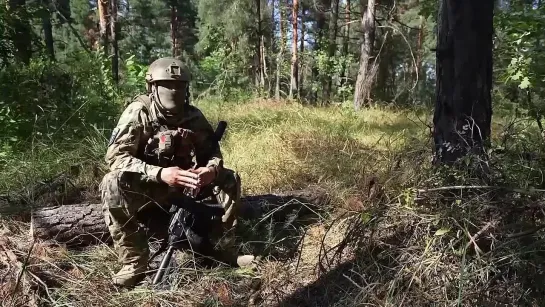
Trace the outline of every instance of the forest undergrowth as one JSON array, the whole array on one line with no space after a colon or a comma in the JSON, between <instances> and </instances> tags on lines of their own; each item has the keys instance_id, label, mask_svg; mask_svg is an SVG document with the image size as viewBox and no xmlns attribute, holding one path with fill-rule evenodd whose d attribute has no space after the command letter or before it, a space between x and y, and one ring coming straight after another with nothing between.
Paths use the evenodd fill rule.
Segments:
<instances>
[{"instance_id":1,"label":"forest undergrowth","mask_svg":"<svg viewBox=\"0 0 545 307\"><path fill-rule=\"evenodd\" d=\"M97 186L105 170L103 159L109 131L89 126L81 140L62 143L36 139L27 150L2 158L3 167L0 172L0 296L3 306L366 306L500 306L507 305L531 306L543 304L545 292L541 282L544 245L543 176L543 141L533 121L520 117L494 116L493 139L486 175L477 171L471 158L462 160L466 165L455 170L432 167L431 114L426 111L387 107L373 107L357 112L339 105L327 107L310 107L284 101L258 100L243 104L209 100L195 102L213 124L223 119L228 122L228 131L222 143L226 166L240 172L244 195L256 195L318 186L329 193L331 201L317 218L291 223L288 232L276 232L287 221L270 219L256 227L255 221L241 221L241 249L250 248L256 238L267 242L271 252L253 269L179 267L169 276L169 286L157 289L147 286L126 290L113 287L109 277L120 267L111 246L106 244L75 250L49 242L33 241L28 234L29 211L34 207L98 199ZM177 263L182 263L185 256L178 254Z\"/></svg>"}]
</instances>

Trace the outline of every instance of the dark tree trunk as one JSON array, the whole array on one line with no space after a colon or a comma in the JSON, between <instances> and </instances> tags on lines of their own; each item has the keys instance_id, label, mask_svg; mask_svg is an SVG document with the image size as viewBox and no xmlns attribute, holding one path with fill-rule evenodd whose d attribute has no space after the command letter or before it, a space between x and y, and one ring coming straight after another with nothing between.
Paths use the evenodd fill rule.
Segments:
<instances>
[{"instance_id":1,"label":"dark tree trunk","mask_svg":"<svg viewBox=\"0 0 545 307\"><path fill-rule=\"evenodd\" d=\"M292 36L293 34L292 43L292 49L291 72L291 78L289 94L289 98L291 99L298 95L298 48L297 44L298 40L298 0L293 0L292 15Z\"/></svg>"},{"instance_id":2,"label":"dark tree trunk","mask_svg":"<svg viewBox=\"0 0 545 307\"><path fill-rule=\"evenodd\" d=\"M438 36L436 68L436 102L434 118L434 139L436 156L434 161L450 164L459 158L471 152L481 154L490 136L492 111L491 100L492 76L492 49L494 0L443 0L440 5L438 23Z\"/></svg>"},{"instance_id":3,"label":"dark tree trunk","mask_svg":"<svg viewBox=\"0 0 545 307\"><path fill-rule=\"evenodd\" d=\"M112 58L112 76L115 84L118 84L119 76L119 55L118 40L117 35L118 31L117 18L118 4L117 0L110 0L110 24L111 42L112 52L111 50Z\"/></svg>"},{"instance_id":4,"label":"dark tree trunk","mask_svg":"<svg viewBox=\"0 0 545 307\"><path fill-rule=\"evenodd\" d=\"M31 32L31 27L29 23L29 19L28 13L26 9L26 0L9 0L8 4L9 6L8 12L13 16L17 16L14 19L14 24L13 24L15 35L12 39L15 49L16 53L15 54L16 58L26 64L29 64L32 55Z\"/></svg>"},{"instance_id":5,"label":"dark tree trunk","mask_svg":"<svg viewBox=\"0 0 545 307\"><path fill-rule=\"evenodd\" d=\"M339 12L339 4L340 0L334 0L334 6L331 14L330 33L328 49L328 56L331 60L334 57L337 46L336 42L337 38L337 23ZM326 102L330 102L331 98L332 87L333 81L333 74L329 73L326 81L323 100Z\"/></svg>"},{"instance_id":6,"label":"dark tree trunk","mask_svg":"<svg viewBox=\"0 0 545 307\"><path fill-rule=\"evenodd\" d=\"M374 94L376 95L378 99L385 101L390 101L393 97L392 92L392 88L396 85L390 82L390 74L395 71L395 59L394 61L395 54L392 48L391 44L384 43L381 51L380 57L381 59L377 69L377 75ZM389 31L385 31L385 37L389 35ZM412 57L411 62L412 64Z\"/></svg>"},{"instance_id":7,"label":"dark tree trunk","mask_svg":"<svg viewBox=\"0 0 545 307\"><path fill-rule=\"evenodd\" d=\"M42 25L44 33L44 38L46 46L47 53L48 53L51 60L55 60L54 43L52 26L51 19L51 13L49 9L49 1L43 1L42 4L43 6Z\"/></svg>"},{"instance_id":8,"label":"dark tree trunk","mask_svg":"<svg viewBox=\"0 0 545 307\"><path fill-rule=\"evenodd\" d=\"M370 64L375 37L375 0L368 0L367 8L362 18L362 29L364 37L361 46L361 52L359 60L359 68L356 82L354 100L354 106L357 111L365 104L367 104L372 82L374 72Z\"/></svg>"}]
</instances>

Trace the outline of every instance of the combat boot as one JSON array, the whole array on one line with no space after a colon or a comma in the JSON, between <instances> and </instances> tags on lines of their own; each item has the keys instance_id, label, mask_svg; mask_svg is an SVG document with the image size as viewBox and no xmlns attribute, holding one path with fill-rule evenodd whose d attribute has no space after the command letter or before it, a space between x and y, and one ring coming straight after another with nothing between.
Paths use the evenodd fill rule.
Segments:
<instances>
[{"instance_id":1,"label":"combat boot","mask_svg":"<svg viewBox=\"0 0 545 307\"><path fill-rule=\"evenodd\" d=\"M256 262L256 257L252 255L240 255L233 249L227 249L223 250L217 251L216 255L216 259L229 265L233 267L239 267L243 268L252 266Z\"/></svg>"},{"instance_id":2,"label":"combat boot","mask_svg":"<svg viewBox=\"0 0 545 307\"><path fill-rule=\"evenodd\" d=\"M239 257L238 255L236 262L239 267L244 268L252 266L255 263L256 257L252 255L240 255Z\"/></svg>"},{"instance_id":3,"label":"combat boot","mask_svg":"<svg viewBox=\"0 0 545 307\"><path fill-rule=\"evenodd\" d=\"M147 266L147 262L141 259L141 260L127 264L126 264L113 276L112 281L115 285L119 286L128 287L133 287L143 280L146 276L145 273Z\"/></svg>"}]
</instances>

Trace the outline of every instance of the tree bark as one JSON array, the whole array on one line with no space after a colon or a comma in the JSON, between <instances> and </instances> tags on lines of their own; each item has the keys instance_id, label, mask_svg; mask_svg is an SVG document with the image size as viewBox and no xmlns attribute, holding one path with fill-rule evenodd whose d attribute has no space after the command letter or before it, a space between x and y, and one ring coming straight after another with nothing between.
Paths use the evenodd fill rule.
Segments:
<instances>
[{"instance_id":1,"label":"tree bark","mask_svg":"<svg viewBox=\"0 0 545 307\"><path fill-rule=\"evenodd\" d=\"M82 246L112 241L104 220L101 203L85 203L80 204L58 206L38 209L32 212L31 217L30 235L37 239L54 241L71 246ZM274 216L275 220L284 220L289 212L293 212L295 208L303 214L311 212L310 208L315 211L328 205L330 201L329 195L322 190L307 189L275 194L259 195L243 197L241 201L241 207L239 211L239 219L254 219L259 218L269 213ZM169 216L158 212L147 212L141 217L141 222L147 225L148 233L164 233L167 227Z\"/></svg>"},{"instance_id":2,"label":"tree bark","mask_svg":"<svg viewBox=\"0 0 545 307\"><path fill-rule=\"evenodd\" d=\"M264 49L263 34L262 28L261 7L261 0L255 0L257 8L257 14L258 22L257 20L258 31L257 35L258 37L256 49L257 61L257 65L256 69L257 77L256 79L259 90L262 92L265 83L264 76L264 68L263 63L264 59L263 56L264 52L263 47Z\"/></svg>"},{"instance_id":3,"label":"tree bark","mask_svg":"<svg viewBox=\"0 0 545 307\"><path fill-rule=\"evenodd\" d=\"M282 7L282 0L279 0L278 4L279 14L279 30L280 34L279 51L277 55L276 83L275 88L275 96L276 100L280 100L281 96L280 97L281 79L281 75L283 60L283 56L285 48L285 36L284 32L286 27L283 27L284 17L284 10Z\"/></svg>"},{"instance_id":4,"label":"tree bark","mask_svg":"<svg viewBox=\"0 0 545 307\"><path fill-rule=\"evenodd\" d=\"M305 30L304 21L305 23L305 15L306 7L304 3L302 4L301 13L301 30L300 28L301 36L298 43L300 43L299 52L300 58L302 57L304 52ZM298 64L298 74L299 82L298 80L299 96L300 98L304 97L303 88L304 78L304 74L302 71L303 66L303 62L301 59Z\"/></svg>"},{"instance_id":5,"label":"tree bark","mask_svg":"<svg viewBox=\"0 0 545 307\"><path fill-rule=\"evenodd\" d=\"M115 84L118 84L119 78L119 53L117 33L118 33L117 17L118 5L118 0L110 0L110 23L111 43L112 51L111 49L112 59L112 76Z\"/></svg>"},{"instance_id":6,"label":"tree bark","mask_svg":"<svg viewBox=\"0 0 545 307\"><path fill-rule=\"evenodd\" d=\"M49 1L43 1L42 4L43 6L42 25L44 33L44 38L46 46L47 52L51 60L55 61L54 43L52 26L51 19L51 12L49 9Z\"/></svg>"},{"instance_id":7,"label":"tree bark","mask_svg":"<svg viewBox=\"0 0 545 307\"><path fill-rule=\"evenodd\" d=\"M292 43L292 50L291 73L291 78L289 94L289 99L293 99L294 97L298 95L298 48L297 44L298 38L298 4L299 4L298 0L293 0L292 15L292 30L293 34Z\"/></svg>"},{"instance_id":8,"label":"tree bark","mask_svg":"<svg viewBox=\"0 0 545 307\"><path fill-rule=\"evenodd\" d=\"M422 65L423 50L424 32L424 20L423 16L420 16L420 23L417 42L416 61L416 70L417 76L420 74Z\"/></svg>"},{"instance_id":9,"label":"tree bark","mask_svg":"<svg viewBox=\"0 0 545 307\"><path fill-rule=\"evenodd\" d=\"M356 82L354 100L354 106L356 110L359 110L362 106L368 102L368 98L372 83L373 76L373 72L370 68L370 61L372 57L372 52L375 36L375 0L368 0L367 8L362 18L362 29L364 37L361 47L361 52L359 62L359 68Z\"/></svg>"},{"instance_id":10,"label":"tree bark","mask_svg":"<svg viewBox=\"0 0 545 307\"><path fill-rule=\"evenodd\" d=\"M318 6L314 5L315 11L316 27L315 38L314 51L318 51L323 48L323 43L325 35L328 29L327 25L326 20L325 10L331 6L331 0L321 0L317 2L321 5ZM323 76L321 76L315 60L315 62L312 68L312 79L313 81L321 84L322 90L325 86L324 83ZM316 103L318 99L318 91L319 90L315 89L312 94L311 101L314 103ZM321 94L323 95L323 90Z\"/></svg>"},{"instance_id":11,"label":"tree bark","mask_svg":"<svg viewBox=\"0 0 545 307\"><path fill-rule=\"evenodd\" d=\"M268 38L270 49L267 57L264 58L267 63L265 68L268 86L268 92L269 97L273 97L274 93L272 92L276 89L273 89L274 83L273 77L275 78L273 69L274 57L275 51L277 50L278 46L275 40L276 27L275 26L276 13L275 8L275 0L271 0L268 5L270 6L271 16L270 14L271 20L271 25L270 30L268 34Z\"/></svg>"},{"instance_id":12,"label":"tree bark","mask_svg":"<svg viewBox=\"0 0 545 307\"><path fill-rule=\"evenodd\" d=\"M109 0L98 0L97 2L99 18L99 24L100 30L99 28L100 44L106 53L108 50L109 41L108 18L109 20L108 15Z\"/></svg>"},{"instance_id":13,"label":"tree bark","mask_svg":"<svg viewBox=\"0 0 545 307\"><path fill-rule=\"evenodd\" d=\"M333 60L337 46L336 42L337 38L337 23L339 12L339 4L340 0L334 0L334 6L331 14L330 33L328 48L328 58ZM330 102L333 82L333 74L330 72L327 77L326 85L324 91L324 102Z\"/></svg>"},{"instance_id":14,"label":"tree bark","mask_svg":"<svg viewBox=\"0 0 545 307\"><path fill-rule=\"evenodd\" d=\"M51 207L38 209L32 212L31 218L30 235L33 237L46 240L52 240L69 245L87 245L103 241L107 243L110 239L110 235L106 226L100 204L86 203L88 204L79 204Z\"/></svg>"},{"instance_id":15,"label":"tree bark","mask_svg":"<svg viewBox=\"0 0 545 307\"><path fill-rule=\"evenodd\" d=\"M438 42L436 50L436 101L434 119L434 126L435 162L451 164L460 158L470 153L483 154L483 150L490 136L492 111L491 100L492 76L492 51L494 0L488 0L474 1L470 0L443 0L440 4L438 23Z\"/></svg>"},{"instance_id":16,"label":"tree bark","mask_svg":"<svg viewBox=\"0 0 545 307\"><path fill-rule=\"evenodd\" d=\"M351 21L350 12L350 0L345 0L346 2L345 6L346 5L345 9L346 19L345 24L346 22L345 31L345 36L343 42L343 55L345 58L348 56L349 48L348 50L350 38L350 25ZM346 83L348 78L347 67L347 62L343 60L341 77L340 84L341 88Z\"/></svg>"}]
</instances>

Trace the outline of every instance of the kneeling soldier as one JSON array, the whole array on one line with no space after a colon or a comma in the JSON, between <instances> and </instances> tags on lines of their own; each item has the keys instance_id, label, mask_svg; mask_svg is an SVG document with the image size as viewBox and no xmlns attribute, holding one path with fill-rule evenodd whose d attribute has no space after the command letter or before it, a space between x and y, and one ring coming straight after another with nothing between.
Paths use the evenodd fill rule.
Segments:
<instances>
[{"instance_id":1,"label":"kneeling soldier","mask_svg":"<svg viewBox=\"0 0 545 307\"><path fill-rule=\"evenodd\" d=\"M237 221L237 209L240 203L241 185L239 176L233 171L223 167L222 155L212 127L200 110L188 104L188 95L190 76L188 69L181 61L173 58L161 58L151 64L146 75L147 95L137 96L123 112L110 138L106 158L110 171L103 179L100 185L104 216L114 242L114 246L123 267L112 279L115 284L125 286L133 286L143 279L149 257L149 251L147 239L136 218L136 213L145 206L156 206L160 210L168 210L173 193L180 193L185 188L200 189L212 184L218 202L222 205L225 211L222 221L221 237L217 244L225 256L221 260L242 266L250 264L253 260L252 256L237 257L233 249L234 231ZM190 146L178 146L179 131L190 131ZM190 168L195 161L202 166L195 169Z\"/></svg>"}]
</instances>

